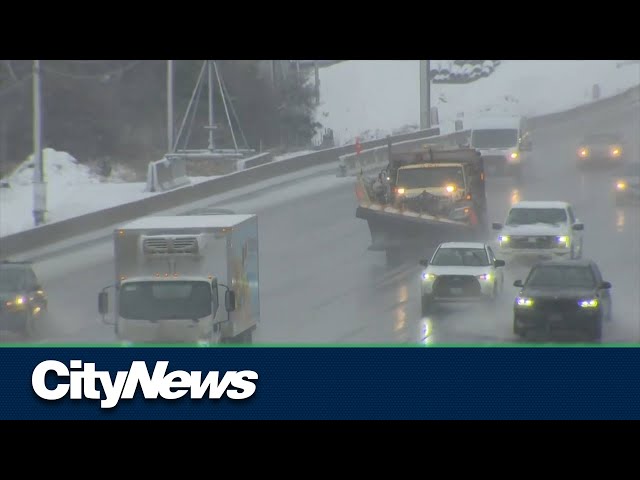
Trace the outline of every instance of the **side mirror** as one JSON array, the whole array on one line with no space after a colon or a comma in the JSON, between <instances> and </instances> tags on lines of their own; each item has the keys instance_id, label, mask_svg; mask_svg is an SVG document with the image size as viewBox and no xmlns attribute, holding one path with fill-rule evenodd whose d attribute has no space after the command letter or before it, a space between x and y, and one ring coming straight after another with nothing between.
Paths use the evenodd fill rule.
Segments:
<instances>
[{"instance_id":1,"label":"side mirror","mask_svg":"<svg viewBox=\"0 0 640 480\"><path fill-rule=\"evenodd\" d=\"M612 287L611 283L607 281L602 281L599 287L601 289L611 289Z\"/></svg>"},{"instance_id":2,"label":"side mirror","mask_svg":"<svg viewBox=\"0 0 640 480\"><path fill-rule=\"evenodd\" d=\"M98 296L98 310L101 315L104 315L108 313L108 293L106 292L100 292Z\"/></svg>"},{"instance_id":3,"label":"side mirror","mask_svg":"<svg viewBox=\"0 0 640 480\"><path fill-rule=\"evenodd\" d=\"M583 231L584 229L584 224L580 223L575 223L577 224L572 225L572 230L577 231Z\"/></svg>"},{"instance_id":4,"label":"side mirror","mask_svg":"<svg viewBox=\"0 0 640 480\"><path fill-rule=\"evenodd\" d=\"M497 267L504 267L506 263L504 260L502 260L496 259L494 262L494 266Z\"/></svg>"},{"instance_id":5,"label":"side mirror","mask_svg":"<svg viewBox=\"0 0 640 480\"><path fill-rule=\"evenodd\" d=\"M227 312L231 312L235 311L236 305L236 301L235 292L231 290L227 290L225 294L225 307L227 311Z\"/></svg>"},{"instance_id":6,"label":"side mirror","mask_svg":"<svg viewBox=\"0 0 640 480\"><path fill-rule=\"evenodd\" d=\"M495 230L501 230L503 227L504 226L500 223L492 223L492 229Z\"/></svg>"},{"instance_id":7,"label":"side mirror","mask_svg":"<svg viewBox=\"0 0 640 480\"><path fill-rule=\"evenodd\" d=\"M516 280L515 282L514 280L513 286L522 288L523 287L524 287L522 280Z\"/></svg>"},{"instance_id":8,"label":"side mirror","mask_svg":"<svg viewBox=\"0 0 640 480\"><path fill-rule=\"evenodd\" d=\"M420 260L419 263L421 266L428 267L429 265L429 260L423 259L424 260Z\"/></svg>"}]
</instances>

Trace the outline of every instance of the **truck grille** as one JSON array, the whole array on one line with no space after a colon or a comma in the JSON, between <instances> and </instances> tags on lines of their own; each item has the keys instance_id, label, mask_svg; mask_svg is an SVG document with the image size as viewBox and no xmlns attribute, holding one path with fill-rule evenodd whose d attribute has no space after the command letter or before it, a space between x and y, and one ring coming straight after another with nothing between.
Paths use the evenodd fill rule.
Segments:
<instances>
[{"instance_id":1,"label":"truck grille","mask_svg":"<svg viewBox=\"0 0 640 480\"><path fill-rule=\"evenodd\" d=\"M198 242L196 237L177 237L173 238L163 237L148 237L143 240L143 249L145 254L174 254L178 253L191 254L196 254L198 251Z\"/></svg>"},{"instance_id":2,"label":"truck grille","mask_svg":"<svg viewBox=\"0 0 640 480\"><path fill-rule=\"evenodd\" d=\"M516 249L549 249L555 246L555 236L512 236L510 242L510 247Z\"/></svg>"},{"instance_id":3,"label":"truck grille","mask_svg":"<svg viewBox=\"0 0 640 480\"><path fill-rule=\"evenodd\" d=\"M433 292L436 297L446 298L467 297L476 297L481 295L481 288L477 278L475 276L465 275L441 275L435 281L433 287Z\"/></svg>"}]
</instances>

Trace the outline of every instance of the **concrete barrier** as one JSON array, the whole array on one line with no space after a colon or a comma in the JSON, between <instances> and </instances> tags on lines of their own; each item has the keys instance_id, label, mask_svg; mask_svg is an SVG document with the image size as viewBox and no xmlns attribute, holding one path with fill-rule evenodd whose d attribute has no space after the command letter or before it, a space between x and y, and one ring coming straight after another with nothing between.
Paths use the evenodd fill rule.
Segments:
<instances>
[{"instance_id":1,"label":"concrete barrier","mask_svg":"<svg viewBox=\"0 0 640 480\"><path fill-rule=\"evenodd\" d=\"M239 171L258 166L260 166L273 161L273 153L267 152L258 155L243 159L238 160L236 166L236 170Z\"/></svg>"},{"instance_id":2,"label":"concrete barrier","mask_svg":"<svg viewBox=\"0 0 640 480\"><path fill-rule=\"evenodd\" d=\"M188 185L191 183L187 175L185 158L175 157L168 158L166 157L161 160L150 162L148 168L146 190L150 192L161 192L168 191Z\"/></svg>"}]
</instances>

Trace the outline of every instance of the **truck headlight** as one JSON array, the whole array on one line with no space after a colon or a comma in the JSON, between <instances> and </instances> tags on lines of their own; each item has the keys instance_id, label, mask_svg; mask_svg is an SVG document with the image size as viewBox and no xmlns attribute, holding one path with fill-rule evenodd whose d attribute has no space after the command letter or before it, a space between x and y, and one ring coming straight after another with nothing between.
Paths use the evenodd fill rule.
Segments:
<instances>
[{"instance_id":1,"label":"truck headlight","mask_svg":"<svg viewBox=\"0 0 640 480\"><path fill-rule=\"evenodd\" d=\"M448 193L452 193L455 192L456 188L455 185L447 185L445 188Z\"/></svg>"},{"instance_id":2,"label":"truck headlight","mask_svg":"<svg viewBox=\"0 0 640 480\"><path fill-rule=\"evenodd\" d=\"M502 235L498 237L498 239L501 244L504 243L508 243L510 241L510 237L505 235Z\"/></svg>"},{"instance_id":3,"label":"truck headlight","mask_svg":"<svg viewBox=\"0 0 640 480\"><path fill-rule=\"evenodd\" d=\"M627 186L626 182L624 181L618 181L616 184L616 189L620 191L622 191L626 190Z\"/></svg>"},{"instance_id":4,"label":"truck headlight","mask_svg":"<svg viewBox=\"0 0 640 480\"><path fill-rule=\"evenodd\" d=\"M519 161L519 153L517 152L513 152L507 156L509 162L515 162Z\"/></svg>"},{"instance_id":5,"label":"truck headlight","mask_svg":"<svg viewBox=\"0 0 640 480\"><path fill-rule=\"evenodd\" d=\"M598 300L594 298L593 299L589 299L581 300L579 303L580 307L585 308L597 308L599 304Z\"/></svg>"},{"instance_id":6,"label":"truck headlight","mask_svg":"<svg viewBox=\"0 0 640 480\"><path fill-rule=\"evenodd\" d=\"M431 273L424 272L423 271L422 276L423 281L433 281L435 280L437 276Z\"/></svg>"},{"instance_id":7,"label":"truck headlight","mask_svg":"<svg viewBox=\"0 0 640 480\"><path fill-rule=\"evenodd\" d=\"M516 300L516 304L520 307L532 307L533 305L533 299L526 297L517 297Z\"/></svg>"},{"instance_id":8,"label":"truck headlight","mask_svg":"<svg viewBox=\"0 0 640 480\"><path fill-rule=\"evenodd\" d=\"M18 296L11 300L6 302L5 304L7 307L24 308L27 302L27 298L23 296Z\"/></svg>"},{"instance_id":9,"label":"truck headlight","mask_svg":"<svg viewBox=\"0 0 640 480\"><path fill-rule=\"evenodd\" d=\"M569 237L567 236L558 236L557 238L556 236L557 243L563 245L567 246L569 243Z\"/></svg>"},{"instance_id":10,"label":"truck headlight","mask_svg":"<svg viewBox=\"0 0 640 480\"><path fill-rule=\"evenodd\" d=\"M492 279L492 275L489 273L485 273L487 274L478 275L477 278L484 281L491 281Z\"/></svg>"}]
</instances>

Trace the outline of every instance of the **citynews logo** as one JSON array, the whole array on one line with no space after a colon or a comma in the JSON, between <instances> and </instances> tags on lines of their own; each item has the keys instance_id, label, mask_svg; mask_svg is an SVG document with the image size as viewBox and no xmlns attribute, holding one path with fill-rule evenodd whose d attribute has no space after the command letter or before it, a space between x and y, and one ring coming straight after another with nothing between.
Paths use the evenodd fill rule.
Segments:
<instances>
[{"instance_id":1,"label":"citynews logo","mask_svg":"<svg viewBox=\"0 0 640 480\"><path fill-rule=\"evenodd\" d=\"M189 393L191 399L202 399L208 393L208 399L219 399L224 395L233 400L247 399L255 393L258 376L257 372L249 370L237 371L228 371L220 378L221 371L209 371L204 378L201 371L182 371L178 370L167 373L169 361L160 361L156 363L151 376L145 362L135 360L128 371L118 371L113 379L109 371L96 371L95 363L84 363L80 360L71 360L69 367L60 361L46 360L36 366L32 374L32 387L36 395L44 400L53 401L62 399L68 395L70 399L77 400L87 399L100 401L101 408L106 409L114 408L121 399L133 399L139 386L145 399L156 399L160 397L167 400L175 400L183 397ZM49 388L46 383L46 378L51 372L59 378L54 388ZM63 382L60 378L68 378L67 383Z\"/></svg>"}]
</instances>

